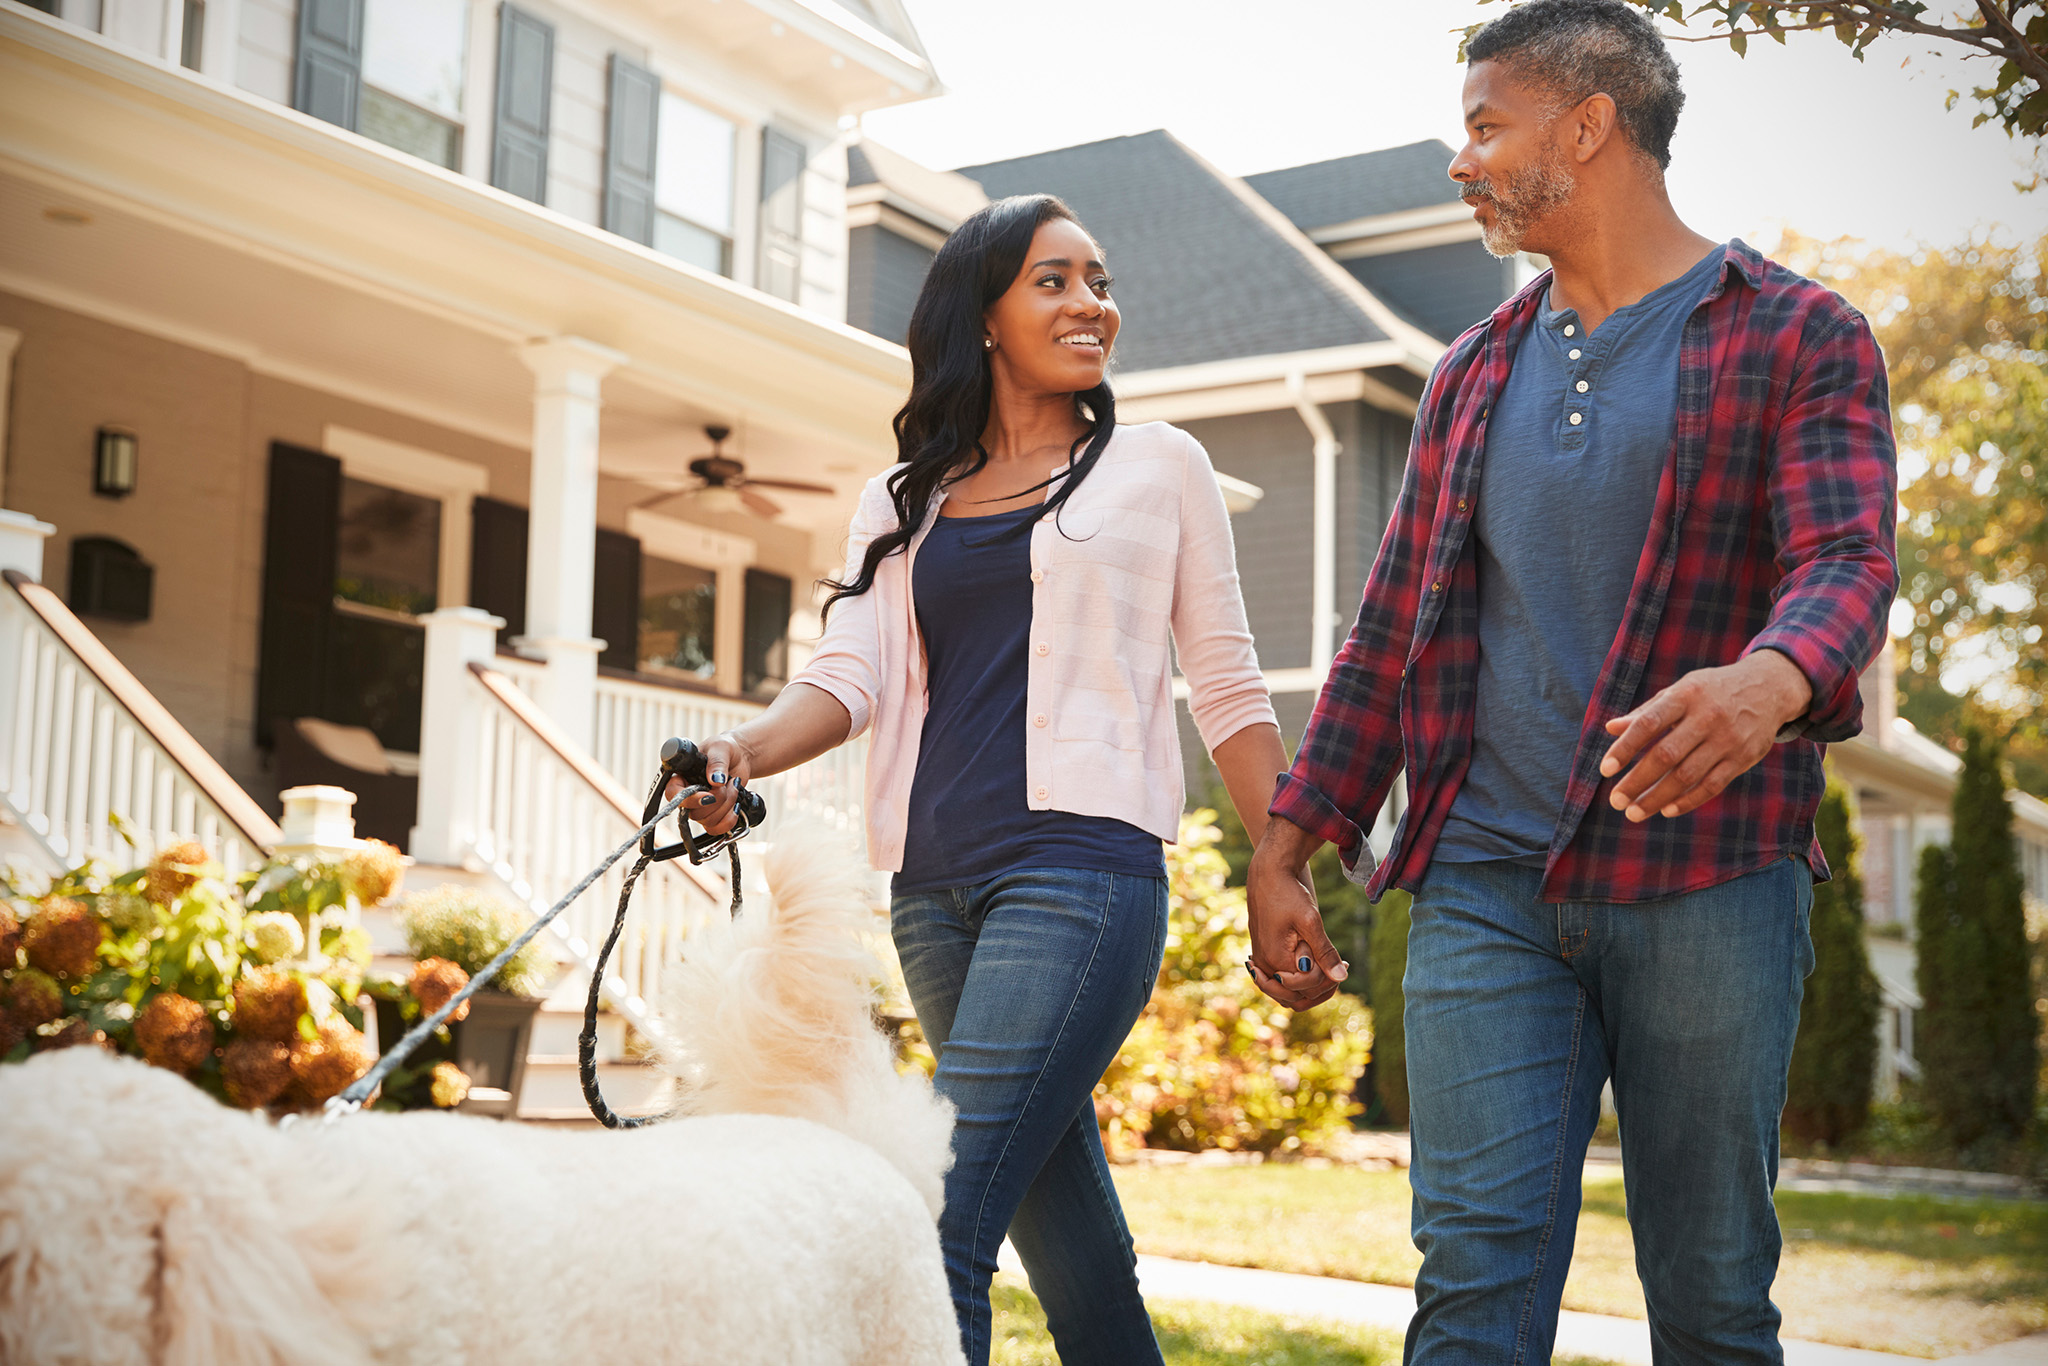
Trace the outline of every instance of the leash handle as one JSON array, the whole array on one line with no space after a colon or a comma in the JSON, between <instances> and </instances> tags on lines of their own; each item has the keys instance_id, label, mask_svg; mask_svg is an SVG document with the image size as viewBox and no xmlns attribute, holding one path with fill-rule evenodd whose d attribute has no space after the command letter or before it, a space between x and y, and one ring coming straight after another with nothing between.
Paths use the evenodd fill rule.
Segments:
<instances>
[{"instance_id":1,"label":"leash handle","mask_svg":"<svg viewBox=\"0 0 2048 1366\"><path fill-rule=\"evenodd\" d=\"M693 836L688 814L678 814L680 842L657 846L651 831L641 838L642 857L657 862L686 856L693 865L701 865L766 821L766 806L761 796L740 784L733 828L720 835ZM685 738L672 738L664 742L661 749L661 769L651 787L643 814L643 822L652 820L662 801L663 794L670 781L679 780L686 786L685 800L709 786L706 760L696 744Z\"/></svg>"}]
</instances>

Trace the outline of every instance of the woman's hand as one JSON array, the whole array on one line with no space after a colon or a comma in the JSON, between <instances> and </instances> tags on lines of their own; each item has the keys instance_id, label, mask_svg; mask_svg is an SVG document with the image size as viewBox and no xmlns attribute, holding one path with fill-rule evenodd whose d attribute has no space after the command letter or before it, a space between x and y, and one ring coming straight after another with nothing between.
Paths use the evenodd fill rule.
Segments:
<instances>
[{"instance_id":1,"label":"woman's hand","mask_svg":"<svg viewBox=\"0 0 2048 1366\"><path fill-rule=\"evenodd\" d=\"M738 799L740 785L752 775L753 756L749 748L734 732L727 732L704 742L700 747L706 762L707 777L712 791L700 794L682 808L682 814L702 825L708 834L721 835L734 825L733 811ZM683 789L681 778L672 778L664 792L664 800L671 799Z\"/></svg>"}]
</instances>

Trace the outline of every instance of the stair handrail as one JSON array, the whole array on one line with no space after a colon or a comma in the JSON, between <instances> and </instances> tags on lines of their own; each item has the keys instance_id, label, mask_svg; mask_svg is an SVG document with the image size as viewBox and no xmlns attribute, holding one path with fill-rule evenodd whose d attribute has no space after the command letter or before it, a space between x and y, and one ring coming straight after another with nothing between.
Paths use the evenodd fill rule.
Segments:
<instances>
[{"instance_id":1,"label":"stair handrail","mask_svg":"<svg viewBox=\"0 0 2048 1366\"><path fill-rule=\"evenodd\" d=\"M52 637L183 775L216 816L259 854L267 854L283 841L280 827L93 632L49 589L25 572L11 568L0 572L33 621ZM10 806L23 816L34 817L18 801L17 781L23 770L23 758L17 748L28 736L30 722L22 710L31 704L30 694L22 691L28 661L24 653L7 682L14 695L11 715L0 716L0 725L8 729L7 773L0 776ZM39 839L48 833L36 830Z\"/></svg>"}]
</instances>

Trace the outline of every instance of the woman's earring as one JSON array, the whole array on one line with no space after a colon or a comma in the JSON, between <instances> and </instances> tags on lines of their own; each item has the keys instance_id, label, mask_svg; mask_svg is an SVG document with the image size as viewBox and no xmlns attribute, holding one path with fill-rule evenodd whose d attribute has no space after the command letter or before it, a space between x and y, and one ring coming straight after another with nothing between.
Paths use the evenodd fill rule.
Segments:
<instances>
[{"instance_id":1,"label":"woman's earring","mask_svg":"<svg viewBox=\"0 0 2048 1366\"><path fill-rule=\"evenodd\" d=\"M994 344L992 338L984 338L984 346L985 350L992 350Z\"/></svg>"}]
</instances>

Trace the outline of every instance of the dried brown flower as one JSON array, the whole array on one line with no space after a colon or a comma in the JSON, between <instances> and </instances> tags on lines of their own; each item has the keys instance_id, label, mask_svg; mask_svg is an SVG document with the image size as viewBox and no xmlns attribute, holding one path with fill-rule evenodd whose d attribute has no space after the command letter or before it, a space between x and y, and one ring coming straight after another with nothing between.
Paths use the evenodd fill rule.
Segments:
<instances>
[{"instance_id":1,"label":"dried brown flower","mask_svg":"<svg viewBox=\"0 0 2048 1366\"><path fill-rule=\"evenodd\" d=\"M97 964L98 951L107 931L100 921L85 904L68 898L53 896L45 898L30 915L22 935L25 956L31 965L60 978L87 976Z\"/></svg>"},{"instance_id":2,"label":"dried brown flower","mask_svg":"<svg viewBox=\"0 0 2048 1366\"><path fill-rule=\"evenodd\" d=\"M213 1022L202 1004L176 993L164 992L152 997L137 1015L133 1028L133 1036L145 1059L154 1065L182 1074L187 1073L201 1065L212 1051L214 1040Z\"/></svg>"},{"instance_id":3,"label":"dried brown flower","mask_svg":"<svg viewBox=\"0 0 2048 1366\"><path fill-rule=\"evenodd\" d=\"M31 1029L59 1018L63 1014L64 996L62 987L48 974L32 968L18 970L7 985L6 1000L8 1014L24 1028Z\"/></svg>"},{"instance_id":4,"label":"dried brown flower","mask_svg":"<svg viewBox=\"0 0 2048 1366\"><path fill-rule=\"evenodd\" d=\"M398 887L404 872L403 854L394 846L376 839L368 839L342 862L341 875L344 886L364 907L373 906L390 896Z\"/></svg>"},{"instance_id":5,"label":"dried brown flower","mask_svg":"<svg viewBox=\"0 0 2048 1366\"><path fill-rule=\"evenodd\" d=\"M233 992L233 1024L238 1035L288 1044L297 1038L297 1023L308 1007L304 982L297 977L285 972L264 970L249 974L236 983Z\"/></svg>"},{"instance_id":6,"label":"dried brown flower","mask_svg":"<svg viewBox=\"0 0 2048 1366\"><path fill-rule=\"evenodd\" d=\"M296 1039L289 1047L289 1068L298 1092L311 1102L321 1102L337 1094L368 1071L376 1059L363 1035L341 1019L333 1018L324 1025L317 1040Z\"/></svg>"},{"instance_id":7,"label":"dried brown flower","mask_svg":"<svg viewBox=\"0 0 2048 1366\"><path fill-rule=\"evenodd\" d=\"M71 1047L89 1045L105 1048L110 1047L108 1036L102 1031L94 1027L85 1018L73 1018L60 1029L54 1033L41 1036L36 1043L36 1052L46 1052Z\"/></svg>"},{"instance_id":8,"label":"dried brown flower","mask_svg":"<svg viewBox=\"0 0 2048 1366\"><path fill-rule=\"evenodd\" d=\"M148 865L144 884L147 898L159 906L168 906L187 893L201 880L210 861L204 846L195 841L186 841L165 846L158 850Z\"/></svg>"},{"instance_id":9,"label":"dried brown flower","mask_svg":"<svg viewBox=\"0 0 2048 1366\"><path fill-rule=\"evenodd\" d=\"M11 971L18 965L22 934L20 919L10 906L0 906L0 971Z\"/></svg>"},{"instance_id":10,"label":"dried brown flower","mask_svg":"<svg viewBox=\"0 0 2048 1366\"><path fill-rule=\"evenodd\" d=\"M0 1060L4 1060L28 1034L29 1029L8 1012L0 1010Z\"/></svg>"},{"instance_id":11,"label":"dried brown flower","mask_svg":"<svg viewBox=\"0 0 2048 1366\"><path fill-rule=\"evenodd\" d=\"M467 1097L471 1083L469 1076L454 1063L445 1061L435 1065L431 1073L430 1096L435 1107L450 1109L460 1105Z\"/></svg>"},{"instance_id":12,"label":"dried brown flower","mask_svg":"<svg viewBox=\"0 0 2048 1366\"><path fill-rule=\"evenodd\" d=\"M224 1052L221 1068L223 1082L231 1103L245 1109L261 1108L275 1101L293 1080L289 1045L275 1041L244 1037L230 1042Z\"/></svg>"},{"instance_id":13,"label":"dried brown flower","mask_svg":"<svg viewBox=\"0 0 2048 1366\"><path fill-rule=\"evenodd\" d=\"M470 975L452 961L441 958L428 958L416 962L411 975L410 988L424 1015L431 1015L468 984ZM467 1018L471 1002L466 1001L450 1017L450 1023Z\"/></svg>"}]
</instances>

